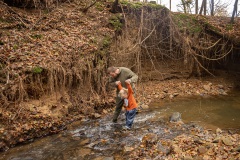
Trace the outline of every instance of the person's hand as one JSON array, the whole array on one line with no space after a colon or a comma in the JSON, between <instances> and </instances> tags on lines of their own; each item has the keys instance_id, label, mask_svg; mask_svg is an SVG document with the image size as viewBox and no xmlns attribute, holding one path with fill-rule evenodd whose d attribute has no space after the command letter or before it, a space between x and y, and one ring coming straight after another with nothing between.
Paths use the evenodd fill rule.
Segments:
<instances>
[{"instance_id":1,"label":"person's hand","mask_svg":"<svg viewBox=\"0 0 240 160\"><path fill-rule=\"evenodd\" d=\"M118 85L122 83L120 81L116 81L115 84Z\"/></svg>"},{"instance_id":2,"label":"person's hand","mask_svg":"<svg viewBox=\"0 0 240 160\"><path fill-rule=\"evenodd\" d=\"M125 83L130 84L131 83L131 79L127 79L125 82Z\"/></svg>"}]
</instances>

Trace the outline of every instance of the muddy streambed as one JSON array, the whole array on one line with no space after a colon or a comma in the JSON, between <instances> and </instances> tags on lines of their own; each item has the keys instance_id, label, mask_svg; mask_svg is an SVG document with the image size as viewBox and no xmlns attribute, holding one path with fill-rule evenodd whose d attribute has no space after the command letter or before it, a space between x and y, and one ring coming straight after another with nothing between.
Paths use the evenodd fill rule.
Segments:
<instances>
[{"instance_id":1,"label":"muddy streambed","mask_svg":"<svg viewBox=\"0 0 240 160\"><path fill-rule=\"evenodd\" d=\"M169 101L162 101L158 103L153 103L148 111L143 111L137 114L134 125L134 128L130 131L122 131L122 127L124 124L124 113L121 114L118 124L111 124L111 114L100 119L95 120L85 119L85 121L76 123L69 127L69 129L58 134L35 140L35 141L29 144L21 145L4 152L0 153L0 159L13 160L34 160L38 159L45 160L54 159L52 160L64 159L68 160L97 159L109 160L114 159L126 159L130 151L139 145L143 136L149 133L155 133L160 138L171 139L189 130L189 128L198 126L198 124L207 128L218 128L236 130L240 128L240 92L234 92L228 96L212 97L203 97L179 98ZM167 121L168 117L174 112L180 112L184 123L186 123L180 127L172 127Z\"/></svg>"}]
</instances>

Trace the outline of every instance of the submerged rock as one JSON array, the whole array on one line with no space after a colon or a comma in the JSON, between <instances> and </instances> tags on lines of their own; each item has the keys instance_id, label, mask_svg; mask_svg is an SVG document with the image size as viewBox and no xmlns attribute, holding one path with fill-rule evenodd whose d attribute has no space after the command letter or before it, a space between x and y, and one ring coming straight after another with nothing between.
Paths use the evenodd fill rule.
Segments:
<instances>
[{"instance_id":1,"label":"submerged rock","mask_svg":"<svg viewBox=\"0 0 240 160\"><path fill-rule=\"evenodd\" d=\"M135 149L133 147L125 146L124 147L124 152L129 152L133 150Z\"/></svg>"},{"instance_id":2,"label":"submerged rock","mask_svg":"<svg viewBox=\"0 0 240 160\"><path fill-rule=\"evenodd\" d=\"M198 148L198 150L199 154L203 154L207 152L207 149L205 147L201 146Z\"/></svg>"},{"instance_id":3,"label":"submerged rock","mask_svg":"<svg viewBox=\"0 0 240 160\"><path fill-rule=\"evenodd\" d=\"M90 154L91 153L91 149L85 148L80 148L82 149L78 150L77 154L78 152L78 156L79 154L81 157L85 157L85 156Z\"/></svg>"},{"instance_id":4,"label":"submerged rock","mask_svg":"<svg viewBox=\"0 0 240 160\"><path fill-rule=\"evenodd\" d=\"M183 160L192 160L194 159L190 156L184 156Z\"/></svg>"},{"instance_id":5,"label":"submerged rock","mask_svg":"<svg viewBox=\"0 0 240 160\"><path fill-rule=\"evenodd\" d=\"M216 134L221 134L222 132L223 131L219 128L216 129Z\"/></svg>"},{"instance_id":6,"label":"submerged rock","mask_svg":"<svg viewBox=\"0 0 240 160\"><path fill-rule=\"evenodd\" d=\"M142 145L145 147L150 147L157 143L158 139L157 134L151 133L147 134L142 138Z\"/></svg>"},{"instance_id":7,"label":"submerged rock","mask_svg":"<svg viewBox=\"0 0 240 160\"><path fill-rule=\"evenodd\" d=\"M215 138L212 142L213 143L218 143L220 141L220 137Z\"/></svg>"},{"instance_id":8,"label":"submerged rock","mask_svg":"<svg viewBox=\"0 0 240 160\"><path fill-rule=\"evenodd\" d=\"M235 148L234 151L240 152L240 146L239 146Z\"/></svg>"},{"instance_id":9,"label":"submerged rock","mask_svg":"<svg viewBox=\"0 0 240 160\"><path fill-rule=\"evenodd\" d=\"M182 153L182 151L180 147L179 147L175 144L174 143L171 147L171 151L174 153L178 154Z\"/></svg>"},{"instance_id":10,"label":"submerged rock","mask_svg":"<svg viewBox=\"0 0 240 160\"><path fill-rule=\"evenodd\" d=\"M142 109L149 109L149 106L144 104L139 107Z\"/></svg>"},{"instance_id":11,"label":"submerged rock","mask_svg":"<svg viewBox=\"0 0 240 160\"><path fill-rule=\"evenodd\" d=\"M90 139L86 139L82 141L81 140L80 145L85 145L90 143Z\"/></svg>"},{"instance_id":12,"label":"submerged rock","mask_svg":"<svg viewBox=\"0 0 240 160\"><path fill-rule=\"evenodd\" d=\"M97 118L96 119L101 117L101 115L97 113L94 113L93 116L93 118Z\"/></svg>"},{"instance_id":13,"label":"submerged rock","mask_svg":"<svg viewBox=\"0 0 240 160\"><path fill-rule=\"evenodd\" d=\"M170 122L177 122L181 120L181 114L179 112L175 112L172 114L173 115L169 117Z\"/></svg>"},{"instance_id":14,"label":"submerged rock","mask_svg":"<svg viewBox=\"0 0 240 160\"><path fill-rule=\"evenodd\" d=\"M230 137L225 137L227 136L223 137L222 136L222 140L225 145L229 146L233 145L233 143Z\"/></svg>"}]
</instances>

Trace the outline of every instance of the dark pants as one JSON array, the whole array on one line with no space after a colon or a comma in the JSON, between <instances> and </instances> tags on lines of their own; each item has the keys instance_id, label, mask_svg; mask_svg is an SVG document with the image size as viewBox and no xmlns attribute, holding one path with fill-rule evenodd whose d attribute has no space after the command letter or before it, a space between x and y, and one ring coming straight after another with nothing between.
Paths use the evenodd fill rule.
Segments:
<instances>
[{"instance_id":1,"label":"dark pants","mask_svg":"<svg viewBox=\"0 0 240 160\"><path fill-rule=\"evenodd\" d=\"M121 97L116 97L116 106L113 118L113 122L116 123L119 115L120 115L122 108L122 107L124 103L123 99L119 98Z\"/></svg>"},{"instance_id":2,"label":"dark pants","mask_svg":"<svg viewBox=\"0 0 240 160\"><path fill-rule=\"evenodd\" d=\"M126 126L130 128L131 128L134 120L134 118L136 114L136 108L133 109L125 112L127 113L125 114L126 116Z\"/></svg>"}]
</instances>

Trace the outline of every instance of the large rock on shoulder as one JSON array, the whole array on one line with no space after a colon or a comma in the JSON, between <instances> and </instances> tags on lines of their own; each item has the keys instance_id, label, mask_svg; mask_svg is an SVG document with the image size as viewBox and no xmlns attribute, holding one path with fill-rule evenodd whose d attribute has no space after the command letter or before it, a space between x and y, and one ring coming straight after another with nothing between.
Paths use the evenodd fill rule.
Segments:
<instances>
[{"instance_id":1,"label":"large rock on shoulder","mask_svg":"<svg viewBox=\"0 0 240 160\"><path fill-rule=\"evenodd\" d=\"M228 146L232 146L233 144L233 142L229 136L225 136L221 138L223 143Z\"/></svg>"},{"instance_id":2,"label":"large rock on shoulder","mask_svg":"<svg viewBox=\"0 0 240 160\"><path fill-rule=\"evenodd\" d=\"M181 114L178 112L174 112L169 118L170 122L176 122L181 121Z\"/></svg>"}]
</instances>

